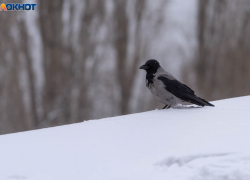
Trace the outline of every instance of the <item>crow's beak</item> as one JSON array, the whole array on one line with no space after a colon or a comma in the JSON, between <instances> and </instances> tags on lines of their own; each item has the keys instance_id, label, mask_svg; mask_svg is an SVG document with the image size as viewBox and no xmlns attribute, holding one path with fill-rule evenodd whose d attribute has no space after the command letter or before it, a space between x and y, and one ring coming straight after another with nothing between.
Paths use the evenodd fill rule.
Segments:
<instances>
[{"instance_id":1,"label":"crow's beak","mask_svg":"<svg viewBox=\"0 0 250 180\"><path fill-rule=\"evenodd\" d=\"M148 66L147 65L143 65L138 69L144 69L144 70L148 69Z\"/></svg>"}]
</instances>

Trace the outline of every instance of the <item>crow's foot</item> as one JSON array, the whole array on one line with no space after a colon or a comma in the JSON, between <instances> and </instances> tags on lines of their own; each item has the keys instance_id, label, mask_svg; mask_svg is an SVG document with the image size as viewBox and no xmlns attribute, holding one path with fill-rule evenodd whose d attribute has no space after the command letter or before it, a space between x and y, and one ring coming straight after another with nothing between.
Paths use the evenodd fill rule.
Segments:
<instances>
[{"instance_id":1,"label":"crow's foot","mask_svg":"<svg viewBox=\"0 0 250 180\"><path fill-rule=\"evenodd\" d=\"M166 105L161 109L169 109L171 106L170 105Z\"/></svg>"}]
</instances>

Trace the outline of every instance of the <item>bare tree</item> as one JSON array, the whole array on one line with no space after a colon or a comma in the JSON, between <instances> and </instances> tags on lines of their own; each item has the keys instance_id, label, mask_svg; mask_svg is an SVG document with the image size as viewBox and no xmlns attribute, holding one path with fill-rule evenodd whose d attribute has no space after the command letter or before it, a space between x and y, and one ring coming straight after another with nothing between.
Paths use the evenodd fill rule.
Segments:
<instances>
[{"instance_id":1,"label":"bare tree","mask_svg":"<svg viewBox=\"0 0 250 180\"><path fill-rule=\"evenodd\" d=\"M65 89L66 84L67 80L64 73L64 66L62 57L63 53L62 44L62 15L63 1L56 0L54 1L44 1L42 0L38 2L39 6L39 20L41 32L42 41L43 49L43 57L45 77L44 89L43 96L44 94L43 103L44 115L44 119L55 122L60 118L60 113L61 109L58 105L61 99L61 95Z\"/></svg>"},{"instance_id":2,"label":"bare tree","mask_svg":"<svg viewBox=\"0 0 250 180\"><path fill-rule=\"evenodd\" d=\"M29 98L28 98L30 102L29 103L29 109L27 113L27 121L29 122L30 128L38 127L39 123L39 120L37 112L36 93L35 85L34 70L33 72L32 58L29 51L29 45L28 40L29 42L29 36L28 36L24 20L21 20L18 25L20 28L20 43L18 48L19 48L20 53L22 53L24 57L23 56L25 63L26 66L24 70L27 72L27 82L28 86L26 89L28 90Z\"/></svg>"},{"instance_id":3,"label":"bare tree","mask_svg":"<svg viewBox=\"0 0 250 180\"><path fill-rule=\"evenodd\" d=\"M113 42L116 55L116 70L117 82L120 88L120 108L121 114L126 114L131 112L130 106L130 102L133 95L133 91L138 70L139 64L143 60L150 54L149 49L154 43L154 36L157 31L161 25L161 21L164 16L163 10L167 1L162 2L158 0L159 6L157 11L150 12L148 5L150 5L149 1L140 0L132 1L127 1L119 0L114 2L113 25ZM152 17L154 15L154 23L150 22ZM134 26L134 31L131 32L131 30Z\"/></svg>"},{"instance_id":4,"label":"bare tree","mask_svg":"<svg viewBox=\"0 0 250 180\"><path fill-rule=\"evenodd\" d=\"M27 119L27 110L24 101L23 96L23 92L20 86L21 72L22 74L21 67L20 52L18 44L18 38L19 31L17 21L18 16L17 12L4 12L0 18L0 23L5 25L0 27L1 37L2 42L0 45L1 58L0 65L1 70L0 87L0 96L1 100L0 107L0 118L1 120L0 133L7 133L25 130L30 128L29 123L24 119Z\"/></svg>"}]
</instances>

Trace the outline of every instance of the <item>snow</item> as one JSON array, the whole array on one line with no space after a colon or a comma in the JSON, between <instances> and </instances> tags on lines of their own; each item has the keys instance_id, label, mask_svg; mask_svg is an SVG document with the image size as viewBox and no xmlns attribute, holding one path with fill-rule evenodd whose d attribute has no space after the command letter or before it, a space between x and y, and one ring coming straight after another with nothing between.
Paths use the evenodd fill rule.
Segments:
<instances>
[{"instance_id":1,"label":"snow","mask_svg":"<svg viewBox=\"0 0 250 180\"><path fill-rule=\"evenodd\" d=\"M211 102L216 106L200 108L194 107L186 107L164 110L155 110L147 112L97 120L92 120L76 124L0 136L0 180L103 180L250 180L250 109L249 104L250 96L243 97Z\"/></svg>"}]
</instances>

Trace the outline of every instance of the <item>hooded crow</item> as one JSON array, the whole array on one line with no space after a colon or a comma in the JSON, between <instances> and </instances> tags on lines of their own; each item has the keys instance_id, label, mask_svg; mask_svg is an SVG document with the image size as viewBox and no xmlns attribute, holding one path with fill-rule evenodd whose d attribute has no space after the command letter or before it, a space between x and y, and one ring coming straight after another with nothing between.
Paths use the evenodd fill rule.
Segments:
<instances>
[{"instance_id":1,"label":"hooded crow","mask_svg":"<svg viewBox=\"0 0 250 180\"><path fill-rule=\"evenodd\" d=\"M215 106L205 100L200 98L194 94L194 91L184 84L183 84L166 71L160 66L159 62L153 59L147 61L144 65L143 65L138 69L144 69L146 72L146 85L158 101L166 105L162 109L173 107L182 102L187 102L198 105L199 106Z\"/></svg>"}]
</instances>

